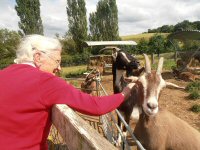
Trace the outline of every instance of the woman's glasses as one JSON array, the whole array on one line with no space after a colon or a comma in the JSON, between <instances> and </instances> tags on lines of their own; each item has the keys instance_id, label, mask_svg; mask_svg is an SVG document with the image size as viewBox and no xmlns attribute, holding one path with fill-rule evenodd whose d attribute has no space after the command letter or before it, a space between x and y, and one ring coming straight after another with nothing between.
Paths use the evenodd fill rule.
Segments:
<instances>
[{"instance_id":1,"label":"woman's glasses","mask_svg":"<svg viewBox=\"0 0 200 150\"><path fill-rule=\"evenodd\" d=\"M41 52L45 54L47 55L45 56L47 56L55 62L57 67L56 68L60 67L61 60L60 59L56 59L52 56L51 56L45 52L40 50L40 52Z\"/></svg>"}]
</instances>

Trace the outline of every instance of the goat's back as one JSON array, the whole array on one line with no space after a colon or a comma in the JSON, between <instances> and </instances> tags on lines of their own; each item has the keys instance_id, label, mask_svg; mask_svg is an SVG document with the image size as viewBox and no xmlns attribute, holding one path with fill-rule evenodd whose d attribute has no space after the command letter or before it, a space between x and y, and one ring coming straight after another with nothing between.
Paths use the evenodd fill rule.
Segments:
<instances>
[{"instance_id":1,"label":"goat's back","mask_svg":"<svg viewBox=\"0 0 200 150\"><path fill-rule=\"evenodd\" d=\"M168 150L200 150L200 132L199 132L184 121L174 115L168 111L164 110L160 110L157 115L151 118L145 117L141 115L139 121L136 126L134 132L139 141L141 142L146 149L151 150L161 150L159 149Z\"/></svg>"}]
</instances>

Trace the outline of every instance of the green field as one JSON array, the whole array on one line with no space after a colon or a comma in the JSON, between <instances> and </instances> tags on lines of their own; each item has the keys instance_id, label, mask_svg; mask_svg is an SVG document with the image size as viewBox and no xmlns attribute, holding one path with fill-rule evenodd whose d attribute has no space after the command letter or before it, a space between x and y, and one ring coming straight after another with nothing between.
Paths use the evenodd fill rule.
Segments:
<instances>
[{"instance_id":1,"label":"green field","mask_svg":"<svg viewBox=\"0 0 200 150\"><path fill-rule=\"evenodd\" d=\"M152 36L156 34L156 33L143 33L141 34L131 35L125 36L121 36L122 40L132 40L138 42L139 42L140 39L144 38L145 40L149 40ZM166 37L170 34L168 33L157 33L162 35L165 37Z\"/></svg>"},{"instance_id":2,"label":"green field","mask_svg":"<svg viewBox=\"0 0 200 150\"><path fill-rule=\"evenodd\" d=\"M65 77L70 77L74 76L75 77L84 73L85 72L87 72L87 66L86 65L82 65L80 66L76 66L66 67L62 67L61 76L62 77L67 78Z\"/></svg>"}]
</instances>

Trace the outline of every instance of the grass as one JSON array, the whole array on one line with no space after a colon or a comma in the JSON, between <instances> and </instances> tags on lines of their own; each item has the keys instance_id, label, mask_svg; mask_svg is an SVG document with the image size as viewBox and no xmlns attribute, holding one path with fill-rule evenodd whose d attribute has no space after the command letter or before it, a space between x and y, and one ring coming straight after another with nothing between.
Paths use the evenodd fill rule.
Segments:
<instances>
[{"instance_id":1,"label":"grass","mask_svg":"<svg viewBox=\"0 0 200 150\"><path fill-rule=\"evenodd\" d=\"M196 104L194 105L190 108L191 110L192 111L197 113L200 112L200 105Z\"/></svg>"},{"instance_id":2,"label":"grass","mask_svg":"<svg viewBox=\"0 0 200 150\"><path fill-rule=\"evenodd\" d=\"M133 40L137 42L139 42L141 38L142 39L143 38L148 41L151 37L155 35L157 33L143 33L141 34L131 35L125 36L121 36L122 40ZM166 37L170 34L168 33L158 33Z\"/></svg>"},{"instance_id":3,"label":"grass","mask_svg":"<svg viewBox=\"0 0 200 150\"><path fill-rule=\"evenodd\" d=\"M80 65L82 66L78 66L66 67L62 67L61 76L62 77L66 78L75 77L82 75L83 75L84 72L87 72L87 66L85 65Z\"/></svg>"},{"instance_id":4,"label":"grass","mask_svg":"<svg viewBox=\"0 0 200 150\"><path fill-rule=\"evenodd\" d=\"M164 53L160 55L160 57L164 57L163 71L164 70L171 70L172 67L177 65L176 64L176 63L173 58L174 57L174 53ZM157 68L159 57L158 59L157 55L154 55L154 59L155 61L153 65L152 63L152 69L156 69ZM137 55L137 59L140 61L142 66L144 66L144 59L143 55ZM148 55L149 59L151 59L151 57L152 56Z\"/></svg>"}]
</instances>

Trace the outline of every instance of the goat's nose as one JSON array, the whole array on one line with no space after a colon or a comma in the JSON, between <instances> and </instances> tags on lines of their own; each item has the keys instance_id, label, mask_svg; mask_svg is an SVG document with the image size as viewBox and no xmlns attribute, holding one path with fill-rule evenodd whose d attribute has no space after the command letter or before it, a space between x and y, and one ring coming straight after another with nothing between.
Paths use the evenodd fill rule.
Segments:
<instances>
[{"instance_id":1,"label":"goat's nose","mask_svg":"<svg viewBox=\"0 0 200 150\"><path fill-rule=\"evenodd\" d=\"M147 103L147 107L151 109L154 109L158 107L158 104L154 103L149 103L151 102Z\"/></svg>"}]
</instances>

